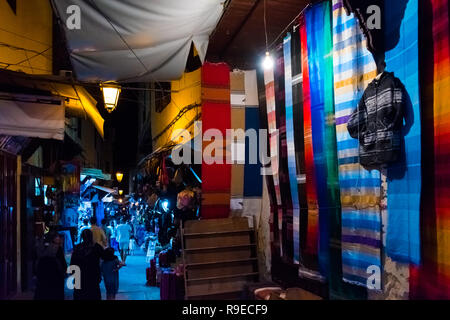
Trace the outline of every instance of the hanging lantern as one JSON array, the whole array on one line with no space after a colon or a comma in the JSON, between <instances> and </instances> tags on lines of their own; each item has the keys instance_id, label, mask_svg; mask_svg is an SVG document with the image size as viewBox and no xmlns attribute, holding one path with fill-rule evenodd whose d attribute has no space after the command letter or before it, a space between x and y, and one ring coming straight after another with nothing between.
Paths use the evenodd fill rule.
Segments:
<instances>
[{"instance_id":1,"label":"hanging lantern","mask_svg":"<svg viewBox=\"0 0 450 320\"><path fill-rule=\"evenodd\" d=\"M103 96L106 110L110 113L115 109L118 103L119 98L121 90L121 86L115 83L107 82L101 84L100 87L103 93Z\"/></svg>"},{"instance_id":2,"label":"hanging lantern","mask_svg":"<svg viewBox=\"0 0 450 320\"><path fill-rule=\"evenodd\" d=\"M119 195L123 195L123 190L119 190Z\"/></svg>"},{"instance_id":3,"label":"hanging lantern","mask_svg":"<svg viewBox=\"0 0 450 320\"><path fill-rule=\"evenodd\" d=\"M267 51L264 59L262 65L264 70L268 70L273 69L274 63L273 59L268 51Z\"/></svg>"},{"instance_id":4,"label":"hanging lantern","mask_svg":"<svg viewBox=\"0 0 450 320\"><path fill-rule=\"evenodd\" d=\"M122 181L123 177L123 173L121 172L117 172L116 174L116 178L119 183Z\"/></svg>"}]
</instances>

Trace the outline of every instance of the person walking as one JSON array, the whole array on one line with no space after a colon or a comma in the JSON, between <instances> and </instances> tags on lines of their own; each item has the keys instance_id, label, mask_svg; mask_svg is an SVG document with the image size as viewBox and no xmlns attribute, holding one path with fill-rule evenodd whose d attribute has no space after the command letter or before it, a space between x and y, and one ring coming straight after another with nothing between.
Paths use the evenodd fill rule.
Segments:
<instances>
[{"instance_id":1,"label":"person walking","mask_svg":"<svg viewBox=\"0 0 450 320\"><path fill-rule=\"evenodd\" d=\"M116 229L116 237L119 244L119 250L122 262L126 264L126 259L128 254L129 246L130 239L132 230L131 226L127 223L125 218L122 218L121 224L118 225Z\"/></svg>"},{"instance_id":2,"label":"person walking","mask_svg":"<svg viewBox=\"0 0 450 320\"><path fill-rule=\"evenodd\" d=\"M45 238L39 241L36 246L36 258L35 272L37 279L36 289L34 299L37 300L64 300L64 294L65 276L67 268L67 264L65 260L64 253L61 244L61 239L58 233L52 231L46 234Z\"/></svg>"},{"instance_id":3,"label":"person walking","mask_svg":"<svg viewBox=\"0 0 450 320\"><path fill-rule=\"evenodd\" d=\"M101 266L101 270L106 291L107 296L107 300L115 300L116 295L118 291L119 285L119 270L124 264L123 262L119 261L118 257L114 255L114 249L110 247L105 250L105 254Z\"/></svg>"},{"instance_id":4,"label":"person walking","mask_svg":"<svg viewBox=\"0 0 450 320\"><path fill-rule=\"evenodd\" d=\"M77 239L77 244L81 243L81 234L83 231L84 230L90 228L89 223L89 219L84 219L83 222L83 224L79 231Z\"/></svg>"},{"instance_id":5,"label":"person walking","mask_svg":"<svg viewBox=\"0 0 450 320\"><path fill-rule=\"evenodd\" d=\"M102 225L102 229L104 233L106 236L107 247L112 247L111 243L112 233L112 229L110 228L106 219L102 219L101 221Z\"/></svg>"},{"instance_id":6,"label":"person walking","mask_svg":"<svg viewBox=\"0 0 450 320\"><path fill-rule=\"evenodd\" d=\"M102 246L94 242L93 237L93 232L89 229L84 229L81 235L82 240L81 244L76 245L73 251L70 264L80 267L81 282L80 285L81 285L80 289L74 289L74 300L101 300L100 284L101 280L100 260L104 255L104 250Z\"/></svg>"},{"instance_id":7,"label":"person walking","mask_svg":"<svg viewBox=\"0 0 450 320\"><path fill-rule=\"evenodd\" d=\"M92 216L90 220L91 226L91 230L93 235L93 239L94 243L98 243L100 245L104 248L108 247L108 242L105 233L101 227L97 226L97 221L96 217Z\"/></svg>"}]
</instances>

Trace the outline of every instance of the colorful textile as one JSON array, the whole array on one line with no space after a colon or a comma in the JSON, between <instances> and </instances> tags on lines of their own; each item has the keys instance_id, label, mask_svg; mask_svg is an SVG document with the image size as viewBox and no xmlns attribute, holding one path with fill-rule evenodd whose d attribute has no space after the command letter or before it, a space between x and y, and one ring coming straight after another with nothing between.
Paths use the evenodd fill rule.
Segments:
<instances>
[{"instance_id":1,"label":"colorful textile","mask_svg":"<svg viewBox=\"0 0 450 320\"><path fill-rule=\"evenodd\" d=\"M231 202L230 204L232 216L241 216L243 211L244 173L245 149L245 139L243 136L245 129L245 73L242 71L236 70L230 73L231 103L231 129L234 129L235 135L232 139L231 144Z\"/></svg>"},{"instance_id":2,"label":"colorful textile","mask_svg":"<svg viewBox=\"0 0 450 320\"><path fill-rule=\"evenodd\" d=\"M297 172L298 176L298 192L300 211L299 231L300 245L300 253L301 262L304 266L306 262L305 249L307 236L308 216L308 205L306 195L305 155L304 134L303 107L302 55L301 46L300 28L295 28L292 33L291 37L292 69L292 91L293 107L294 139Z\"/></svg>"},{"instance_id":3,"label":"colorful textile","mask_svg":"<svg viewBox=\"0 0 450 320\"><path fill-rule=\"evenodd\" d=\"M309 79L308 55L307 40L307 34L305 18L302 15L300 25L301 42L303 74L303 107L304 129L305 160L306 180L306 191L308 211L308 223L306 244L305 249L305 253L312 255L318 255L318 240L319 234L318 225L318 208L316 188L313 149L312 139L311 118L310 84Z\"/></svg>"},{"instance_id":4,"label":"colorful textile","mask_svg":"<svg viewBox=\"0 0 450 320\"><path fill-rule=\"evenodd\" d=\"M402 129L404 147L399 160L389 166L387 174L388 182L388 216L386 240L386 254L396 262L420 264L420 209L421 187L421 137L419 84L418 25L418 0L409 0L407 6L401 1L385 1L384 9L385 19L386 59L387 71L392 71L403 84L406 90L406 101L404 113L405 123ZM404 16L399 26L398 21L404 12Z\"/></svg>"},{"instance_id":5,"label":"colorful textile","mask_svg":"<svg viewBox=\"0 0 450 320\"><path fill-rule=\"evenodd\" d=\"M333 0L333 51L334 73L335 113L339 170L339 178L342 213L342 268L344 281L366 287L368 278L367 267L372 266L381 267L381 217L379 204L380 200L380 173L377 169L369 171L360 166L358 156L358 140L351 138L347 130L347 122L350 115L357 105L365 89L370 81L376 77L376 66L370 53L366 48L366 41L355 17L347 14L343 6L342 0Z\"/></svg>"},{"instance_id":6,"label":"colorful textile","mask_svg":"<svg viewBox=\"0 0 450 320\"><path fill-rule=\"evenodd\" d=\"M285 89L286 127L286 132L289 180L290 184L293 216L293 253L294 263L299 264L300 258L300 240L299 236L300 218L300 206L298 194L297 169L296 164L296 154L294 136L293 107L292 80L291 49L291 36L289 33L284 39L284 55L285 77Z\"/></svg>"},{"instance_id":7,"label":"colorful textile","mask_svg":"<svg viewBox=\"0 0 450 320\"><path fill-rule=\"evenodd\" d=\"M279 131L279 175L282 209L278 217L278 222L281 227L281 236L283 252L281 256L284 262L293 263L293 215L291 203L291 195L288 170L288 157L287 150L286 127L285 91L284 58L283 45L281 44L275 49L275 68L274 72L276 113L277 127Z\"/></svg>"},{"instance_id":8,"label":"colorful textile","mask_svg":"<svg viewBox=\"0 0 450 320\"><path fill-rule=\"evenodd\" d=\"M331 25L331 11L329 2L323 2L311 7L306 13L306 31L308 35L307 41L311 110L311 120L316 186L319 209L319 265L322 276L329 277L330 266L329 243L330 230L329 228L330 216L339 210L337 187L336 149L334 127L333 85L332 48Z\"/></svg>"},{"instance_id":9,"label":"colorful textile","mask_svg":"<svg viewBox=\"0 0 450 320\"><path fill-rule=\"evenodd\" d=\"M258 92L256 70L252 70L250 71L245 71L245 130L253 130L256 134L255 141L249 139L251 138L246 136L245 147L245 163L243 179L244 179L244 188L243 192L244 198L243 216L249 216L261 213L261 200L263 189L263 177L261 173L261 164L259 160L259 130L260 128ZM258 158L253 158L254 155Z\"/></svg>"},{"instance_id":10,"label":"colorful textile","mask_svg":"<svg viewBox=\"0 0 450 320\"><path fill-rule=\"evenodd\" d=\"M281 233L282 225L276 217L282 217L282 207L280 186L279 179L279 163L278 159L279 147L279 134L277 128L275 98L275 94L274 69L266 69L264 72L264 77L266 97L268 124L269 138L270 154L271 166L270 168L272 180L275 193L275 202L272 201L271 208L272 236L274 248L276 248L276 242L278 242L279 250L279 254L281 257L283 252L282 247ZM275 235L276 227L278 229Z\"/></svg>"},{"instance_id":11,"label":"colorful textile","mask_svg":"<svg viewBox=\"0 0 450 320\"><path fill-rule=\"evenodd\" d=\"M425 84L422 91L423 137L423 167L424 173L422 203L422 266L411 268L411 299L450 299L450 207L448 182L450 181L450 169L449 165L450 153L450 110L448 106L450 99L450 28L449 13L450 5L448 0L421 1L420 14L422 23L421 30L422 37L420 46L422 50L421 71L421 83Z\"/></svg>"},{"instance_id":12,"label":"colorful textile","mask_svg":"<svg viewBox=\"0 0 450 320\"><path fill-rule=\"evenodd\" d=\"M202 185L202 196L201 215L203 219L227 218L229 216L230 206L231 166L226 163L228 148L225 141L216 138L213 142L203 141ZM230 71L228 66L224 63L215 64L206 62L202 68L202 98L203 102L202 111L202 127L203 137L208 129L219 129L223 138L226 139L226 130L231 128L230 85ZM206 159L205 150L214 142L214 146L222 147L221 163L208 164L210 159Z\"/></svg>"}]
</instances>

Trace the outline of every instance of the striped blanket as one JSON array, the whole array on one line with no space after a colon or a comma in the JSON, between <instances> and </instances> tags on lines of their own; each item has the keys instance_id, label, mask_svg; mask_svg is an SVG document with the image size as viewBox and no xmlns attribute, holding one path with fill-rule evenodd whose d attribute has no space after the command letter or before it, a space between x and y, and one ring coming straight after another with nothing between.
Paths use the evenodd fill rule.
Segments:
<instances>
[{"instance_id":1,"label":"striped blanket","mask_svg":"<svg viewBox=\"0 0 450 320\"><path fill-rule=\"evenodd\" d=\"M303 106L305 159L306 181L306 191L308 211L308 223L306 243L304 252L309 255L318 255L318 249L319 226L318 219L318 208L314 162L312 138L311 119L311 109L310 90L307 41L307 34L305 17L302 15L300 22L300 29L302 57L303 79Z\"/></svg>"},{"instance_id":2,"label":"striped blanket","mask_svg":"<svg viewBox=\"0 0 450 320\"><path fill-rule=\"evenodd\" d=\"M330 217L339 215L338 183L336 161L336 151L334 117L333 90L332 42L331 31L331 11L329 2L323 2L315 5L306 11L306 31L308 35L307 41L311 110L311 120L316 186L319 209L319 262L321 275L329 279L330 267L330 249L329 245L330 235Z\"/></svg>"},{"instance_id":3,"label":"striped blanket","mask_svg":"<svg viewBox=\"0 0 450 320\"><path fill-rule=\"evenodd\" d=\"M279 147L279 136L277 128L275 97L274 69L266 69L264 72L264 76L266 99L269 137L270 153L271 166L270 169L271 179L269 176L268 179L272 180L275 193L275 202L272 202L271 207L271 219L272 225L271 229L272 233L271 237L274 249L279 250L278 254L282 257L283 252L281 236L282 222L282 206L279 176L279 163L278 159Z\"/></svg>"},{"instance_id":4,"label":"striped blanket","mask_svg":"<svg viewBox=\"0 0 450 320\"><path fill-rule=\"evenodd\" d=\"M421 39L422 57L422 82L424 86L422 91L423 145L423 158L424 178L422 209L422 246L423 258L421 267L411 267L411 298L422 299L450 299L450 208L449 193L450 169L449 165L450 153L450 109L448 105L450 98L450 28L449 13L450 5L448 0L432 0L421 2L420 12L422 21Z\"/></svg>"},{"instance_id":5,"label":"striped blanket","mask_svg":"<svg viewBox=\"0 0 450 320\"><path fill-rule=\"evenodd\" d=\"M256 149L256 156L259 156L259 136L260 122L258 92L256 70L252 70L250 71L245 71L245 130L255 130L257 137L257 143L250 142L249 138L246 138L245 147L245 163L243 180L244 178L244 190L243 188L244 201L243 216L249 216L261 213L261 201L263 186L263 177L261 173L261 164L258 157L255 164L250 154L253 155Z\"/></svg>"},{"instance_id":6,"label":"striped blanket","mask_svg":"<svg viewBox=\"0 0 450 320\"><path fill-rule=\"evenodd\" d=\"M231 105L231 129L235 130L235 136L231 138L231 154L232 158L231 173L231 198L230 207L232 216L242 216L243 210L244 173L245 153L245 137L240 136L245 130L245 73L242 71L236 70L230 73Z\"/></svg>"},{"instance_id":7,"label":"striped blanket","mask_svg":"<svg viewBox=\"0 0 450 320\"><path fill-rule=\"evenodd\" d=\"M289 33L284 39L284 55L285 77L285 93L286 123L286 132L288 164L288 170L292 202L293 220L293 255L294 263L299 264L300 258L300 240L299 236L300 220L300 206L298 192L297 172L296 161L296 154L294 136L294 118L293 103L292 80L291 48L291 36Z\"/></svg>"},{"instance_id":8,"label":"striped blanket","mask_svg":"<svg viewBox=\"0 0 450 320\"><path fill-rule=\"evenodd\" d=\"M231 166L226 163L228 146L225 141L217 139L212 142L203 141L202 183L202 195L201 214L202 218L207 219L227 218L229 216L230 206ZM226 136L226 130L231 127L230 86L230 72L229 67L224 63L214 64L206 62L202 69L202 133L205 141L205 133L208 129L219 129L224 139ZM210 149L212 144L221 148L222 154L220 157L222 163L216 163L210 164L212 159L208 159L204 151ZM212 154L212 157L219 157L218 155Z\"/></svg>"},{"instance_id":9,"label":"striped blanket","mask_svg":"<svg viewBox=\"0 0 450 320\"><path fill-rule=\"evenodd\" d=\"M404 84L406 91L405 125L402 134L404 138L404 148L399 161L389 166L387 173L388 180L387 193L387 214L386 253L392 260L404 263L412 263L418 265L420 261L420 208L421 186L421 135L419 85L418 24L418 0L409 0L406 9L402 1L385 1L385 35L387 47L386 57L387 71L393 71L396 77ZM399 27L398 18L405 9L404 17Z\"/></svg>"},{"instance_id":10,"label":"striped blanket","mask_svg":"<svg viewBox=\"0 0 450 320\"><path fill-rule=\"evenodd\" d=\"M376 67L372 57L366 48L366 41L356 18L352 15L348 16L343 6L342 0L333 0L333 50L335 109L339 174L340 193L342 209L342 249L343 277L344 281L366 287L369 274L367 273L369 266L375 266L381 268L381 218L379 205L380 201L380 172L376 170L368 171L359 165L358 152L358 141L351 138L347 130L347 123L350 115L357 105L367 85L376 75Z\"/></svg>"}]
</instances>

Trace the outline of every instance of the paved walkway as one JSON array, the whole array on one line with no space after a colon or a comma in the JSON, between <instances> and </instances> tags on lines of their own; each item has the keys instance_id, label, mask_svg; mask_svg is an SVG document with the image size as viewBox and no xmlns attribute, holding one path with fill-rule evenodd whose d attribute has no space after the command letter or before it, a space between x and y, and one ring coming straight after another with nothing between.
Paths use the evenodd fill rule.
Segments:
<instances>
[{"instance_id":1,"label":"paved walkway","mask_svg":"<svg viewBox=\"0 0 450 320\"><path fill-rule=\"evenodd\" d=\"M160 291L159 287L148 287L145 285L146 281L146 269L148 265L145 260L145 256L142 250L138 249L140 251L132 256L128 256L126 260L127 266L122 267L119 271L119 291L116 297L117 300L160 300ZM106 299L106 291L102 282L101 287L103 299Z\"/></svg>"},{"instance_id":2,"label":"paved walkway","mask_svg":"<svg viewBox=\"0 0 450 320\"><path fill-rule=\"evenodd\" d=\"M116 296L116 300L160 300L160 291L159 287L148 287L145 285L146 281L146 269L148 265L145 260L146 260L145 254L141 249L137 249L135 255L131 256L128 256L126 261L127 266L121 268L119 272L119 291ZM15 300L32 300L34 295L33 292L23 292L12 299ZM65 300L73 300L73 292L66 287L65 292ZM102 294L102 299L106 301L106 293L103 281L100 285ZM116 256L120 256L118 252L116 252ZM66 258L70 261L70 255Z\"/></svg>"},{"instance_id":3,"label":"paved walkway","mask_svg":"<svg viewBox=\"0 0 450 320\"><path fill-rule=\"evenodd\" d=\"M119 270L119 291L116 296L116 300L160 300L160 291L159 287L148 287L145 285L146 281L146 269L149 264L146 263L146 257L144 253L141 249L137 249L135 254L127 257L126 262L127 265L123 267ZM106 293L103 281L100 285L103 300L106 300ZM73 292L67 289L66 290L66 300L73 300ZM120 257L119 252L115 252L116 256Z\"/></svg>"}]
</instances>

